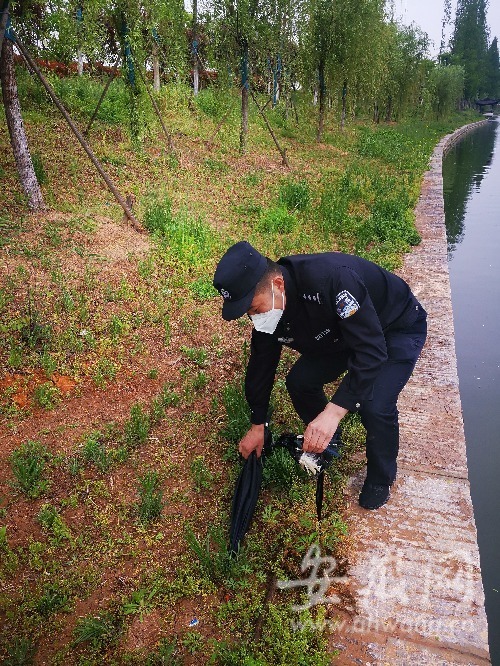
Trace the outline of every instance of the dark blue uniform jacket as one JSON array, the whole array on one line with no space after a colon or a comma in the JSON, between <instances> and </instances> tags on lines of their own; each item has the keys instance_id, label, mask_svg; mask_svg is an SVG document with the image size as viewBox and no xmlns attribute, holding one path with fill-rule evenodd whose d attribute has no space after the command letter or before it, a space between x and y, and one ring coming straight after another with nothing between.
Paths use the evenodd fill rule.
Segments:
<instances>
[{"instance_id":1,"label":"dark blue uniform jacket","mask_svg":"<svg viewBox=\"0 0 500 666\"><path fill-rule=\"evenodd\" d=\"M251 341L251 352L246 374L245 387L246 398L250 406L252 424L265 423L276 370L283 345L293 348L302 354L327 355L343 354L347 359L347 372L330 401L351 411L357 411L365 401L371 398L374 381L382 365L388 359L384 331L411 326L418 316L418 303L405 281L373 263L356 256L335 252L318 254L300 255L281 258L278 262L282 269L285 285L285 309L274 335L253 330ZM276 307L280 305L278 297Z\"/></svg>"}]
</instances>

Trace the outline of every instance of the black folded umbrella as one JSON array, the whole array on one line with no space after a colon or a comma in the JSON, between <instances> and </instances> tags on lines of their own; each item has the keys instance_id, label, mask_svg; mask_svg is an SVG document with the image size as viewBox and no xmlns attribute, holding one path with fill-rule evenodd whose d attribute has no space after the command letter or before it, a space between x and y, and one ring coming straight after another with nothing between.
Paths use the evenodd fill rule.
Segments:
<instances>
[{"instance_id":1,"label":"black folded umbrella","mask_svg":"<svg viewBox=\"0 0 500 666\"><path fill-rule=\"evenodd\" d=\"M262 458L258 458L254 450L245 462L237 481L232 504L230 528L230 550L233 554L238 552L239 545L248 530L255 510L259 495L262 481L262 473L263 469Z\"/></svg>"}]
</instances>

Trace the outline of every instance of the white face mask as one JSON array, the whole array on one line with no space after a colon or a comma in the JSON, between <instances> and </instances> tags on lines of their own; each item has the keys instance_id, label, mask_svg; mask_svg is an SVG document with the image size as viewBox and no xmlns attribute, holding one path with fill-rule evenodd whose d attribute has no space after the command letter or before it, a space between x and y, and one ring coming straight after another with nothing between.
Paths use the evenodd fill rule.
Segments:
<instances>
[{"instance_id":1,"label":"white face mask","mask_svg":"<svg viewBox=\"0 0 500 666\"><path fill-rule=\"evenodd\" d=\"M264 332L270 334L274 333L280 320L284 310L285 301L283 293L282 296L283 306L281 310L274 307L274 286L272 282L272 294L273 302L272 309L266 312L258 314L250 315L252 321L255 329L260 332Z\"/></svg>"}]
</instances>

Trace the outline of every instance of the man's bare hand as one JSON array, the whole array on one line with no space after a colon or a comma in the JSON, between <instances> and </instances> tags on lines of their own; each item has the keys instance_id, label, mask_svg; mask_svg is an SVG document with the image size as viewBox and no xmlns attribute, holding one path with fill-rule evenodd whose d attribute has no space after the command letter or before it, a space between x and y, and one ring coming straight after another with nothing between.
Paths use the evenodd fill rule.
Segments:
<instances>
[{"instance_id":1,"label":"man's bare hand","mask_svg":"<svg viewBox=\"0 0 500 666\"><path fill-rule=\"evenodd\" d=\"M336 430L340 421L349 411L332 403L328 403L324 410L312 421L308 425L304 434L303 450L307 452L320 453L326 449Z\"/></svg>"},{"instance_id":2,"label":"man's bare hand","mask_svg":"<svg viewBox=\"0 0 500 666\"><path fill-rule=\"evenodd\" d=\"M250 429L241 440L239 444L239 452L246 460L254 449L258 457L260 458L264 444L264 424L259 425L252 425Z\"/></svg>"}]
</instances>

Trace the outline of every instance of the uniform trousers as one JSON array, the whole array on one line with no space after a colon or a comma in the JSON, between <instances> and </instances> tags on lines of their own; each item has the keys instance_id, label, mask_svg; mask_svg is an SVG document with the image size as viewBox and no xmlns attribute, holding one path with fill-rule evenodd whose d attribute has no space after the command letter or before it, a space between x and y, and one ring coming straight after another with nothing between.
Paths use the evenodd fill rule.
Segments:
<instances>
[{"instance_id":1,"label":"uniform trousers","mask_svg":"<svg viewBox=\"0 0 500 666\"><path fill-rule=\"evenodd\" d=\"M419 306L419 313L416 321L412 326L402 329L387 330L385 334L388 358L383 364L375 380L371 399L360 400L359 412L366 434L367 480L375 484L391 485L396 477L399 446L399 428L397 402L399 395L412 373L426 339L427 327L425 310ZM306 425L322 412L328 402L323 386L335 380L348 369L349 350L333 355L325 355L303 354L292 367L287 377L286 384L293 404L299 416ZM335 404L335 395L331 400Z\"/></svg>"}]
</instances>

